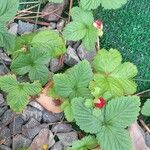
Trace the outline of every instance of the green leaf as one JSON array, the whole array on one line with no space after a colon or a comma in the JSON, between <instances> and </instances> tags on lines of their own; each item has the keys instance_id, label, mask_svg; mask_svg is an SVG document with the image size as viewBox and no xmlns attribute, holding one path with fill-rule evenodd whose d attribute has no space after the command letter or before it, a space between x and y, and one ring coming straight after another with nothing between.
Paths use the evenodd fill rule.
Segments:
<instances>
[{"instance_id":1,"label":"green leaf","mask_svg":"<svg viewBox=\"0 0 150 150\"><path fill-rule=\"evenodd\" d=\"M78 97L80 98L74 98L71 103L72 105L72 106L74 117L78 126L79 126L81 130L83 130L88 133L94 134L98 134L96 133L100 132L100 128L102 125L102 119L101 121L99 116L97 119L97 117L93 115L93 109L91 108L87 108L84 104L84 98Z\"/></svg>"},{"instance_id":2,"label":"green leaf","mask_svg":"<svg viewBox=\"0 0 150 150\"><path fill-rule=\"evenodd\" d=\"M100 4L101 2L101 0L93 0L95 1L91 0L81 0L80 3L81 7L86 10L96 9Z\"/></svg>"},{"instance_id":3,"label":"green leaf","mask_svg":"<svg viewBox=\"0 0 150 150\"><path fill-rule=\"evenodd\" d=\"M95 57L93 62L93 66L96 71L100 73L110 74L115 68L121 64L122 58L122 57L119 51L115 49L111 49L108 51L104 49L100 49L102 50L99 50L97 55Z\"/></svg>"},{"instance_id":4,"label":"green leaf","mask_svg":"<svg viewBox=\"0 0 150 150\"><path fill-rule=\"evenodd\" d=\"M19 0L10 0L12 1L8 0L0 0L0 25L1 23L4 24L9 21L15 16L19 6Z\"/></svg>"},{"instance_id":5,"label":"green leaf","mask_svg":"<svg viewBox=\"0 0 150 150\"><path fill-rule=\"evenodd\" d=\"M105 9L115 9L119 8L123 5L126 4L127 0L92 0L94 1L90 0L81 0L80 3L81 7L86 10L96 9L99 5L100 7L100 3Z\"/></svg>"},{"instance_id":6,"label":"green leaf","mask_svg":"<svg viewBox=\"0 0 150 150\"><path fill-rule=\"evenodd\" d=\"M101 3L102 6L106 9L117 9L121 7L123 7L121 6L127 3L127 0L102 0Z\"/></svg>"},{"instance_id":7,"label":"green leaf","mask_svg":"<svg viewBox=\"0 0 150 150\"><path fill-rule=\"evenodd\" d=\"M67 120L67 121L72 122L74 119L74 117L71 104L69 101L70 100L65 100L61 106L61 109L64 111L65 117Z\"/></svg>"},{"instance_id":8,"label":"green leaf","mask_svg":"<svg viewBox=\"0 0 150 150\"><path fill-rule=\"evenodd\" d=\"M0 89L7 93L7 103L13 111L18 112L22 112L24 108L25 108L29 101L30 96L34 96L40 93L42 88L40 84L37 82L31 83L33 84L27 83L19 83L14 75L8 75L0 77Z\"/></svg>"},{"instance_id":9,"label":"green leaf","mask_svg":"<svg viewBox=\"0 0 150 150\"><path fill-rule=\"evenodd\" d=\"M75 41L81 40L86 34L87 29L85 25L83 23L74 21L75 22L72 22L66 25L66 27L64 29L63 34L65 38L65 39Z\"/></svg>"},{"instance_id":10,"label":"green leaf","mask_svg":"<svg viewBox=\"0 0 150 150\"><path fill-rule=\"evenodd\" d=\"M38 80L43 84L45 84L48 80L49 76L49 72L47 67L44 65L47 64L49 60L49 56L48 55L45 51L41 51L40 49L31 48L28 52L29 53L24 53L20 54L17 58L14 59L11 65L11 70L19 75L23 75L27 73L29 73L29 77L31 81L35 81Z\"/></svg>"},{"instance_id":11,"label":"green leaf","mask_svg":"<svg viewBox=\"0 0 150 150\"><path fill-rule=\"evenodd\" d=\"M84 46L85 46L86 49L90 51L94 49L95 48L95 44L98 36L98 32L96 28L92 26L89 26L85 36L82 41Z\"/></svg>"},{"instance_id":12,"label":"green leaf","mask_svg":"<svg viewBox=\"0 0 150 150\"><path fill-rule=\"evenodd\" d=\"M101 49L98 53L94 59L93 64L94 69L98 72L97 73L96 75L95 73L94 80L91 84L93 85L91 89L92 91L96 91L94 89L99 87L101 96L106 92L110 92L114 98L116 96L128 95L132 94L136 92L137 86L135 82L134 82L132 78L136 76L138 71L137 70L136 66L129 62L121 63L122 59L121 54L115 49L111 49L108 51L104 49Z\"/></svg>"},{"instance_id":13,"label":"green leaf","mask_svg":"<svg viewBox=\"0 0 150 150\"><path fill-rule=\"evenodd\" d=\"M97 139L100 146L105 150L131 150L131 139L128 133L125 129L119 129L115 127L108 127L110 126L106 127L107 128L103 127L101 131L101 132L97 134Z\"/></svg>"},{"instance_id":14,"label":"green leaf","mask_svg":"<svg viewBox=\"0 0 150 150\"><path fill-rule=\"evenodd\" d=\"M56 31L46 30L42 30L44 31L41 31L34 36L32 40L31 45L36 48L41 48L41 49L46 51L50 54L48 55L53 58L53 57L57 57L65 53L66 51L66 49L64 41L59 35Z\"/></svg>"},{"instance_id":15,"label":"green leaf","mask_svg":"<svg viewBox=\"0 0 150 150\"><path fill-rule=\"evenodd\" d=\"M81 96L85 97L89 97L90 95L90 93L88 89L89 82L92 80L93 76L92 70L90 65L88 61L85 60L80 62L79 63L70 69L69 69L63 74L55 74L53 78L54 82L54 86L56 93L60 96L64 98L68 98L71 99L75 97Z\"/></svg>"},{"instance_id":16,"label":"green leaf","mask_svg":"<svg viewBox=\"0 0 150 150\"><path fill-rule=\"evenodd\" d=\"M138 97L134 96L129 96L127 97L120 97L110 100L106 105L105 110L102 110L99 115L94 115L93 113L93 109L91 109L87 108L84 104L85 100L82 98L76 98L72 100L72 106L74 117L81 130L85 130L84 131L92 134L96 134L98 142L100 145L102 149L120 150L126 150L131 149L131 141L129 136L126 130L124 129L137 119L138 113L139 115L140 105L140 100Z\"/></svg>"},{"instance_id":17,"label":"green leaf","mask_svg":"<svg viewBox=\"0 0 150 150\"><path fill-rule=\"evenodd\" d=\"M17 83L16 79L14 75L10 76L6 76L8 75L4 76L1 76L0 79L0 89L6 92L7 93L11 92L15 92L17 84Z\"/></svg>"},{"instance_id":18,"label":"green leaf","mask_svg":"<svg viewBox=\"0 0 150 150\"><path fill-rule=\"evenodd\" d=\"M120 97L113 99L107 103L109 104L106 105L105 122L112 124L117 127L118 126L124 128L130 125L131 125L131 123L137 120L137 116L139 115L140 107L140 101L139 97L135 96L129 96L125 97Z\"/></svg>"},{"instance_id":19,"label":"green leaf","mask_svg":"<svg viewBox=\"0 0 150 150\"><path fill-rule=\"evenodd\" d=\"M8 32L4 25L0 23L0 47L2 47L6 49L9 49L14 47L15 45L15 36L10 34L9 32L8 34Z\"/></svg>"},{"instance_id":20,"label":"green leaf","mask_svg":"<svg viewBox=\"0 0 150 150\"><path fill-rule=\"evenodd\" d=\"M150 116L150 99L146 99L148 100L145 102L143 107L142 108L141 113L146 116Z\"/></svg>"},{"instance_id":21,"label":"green leaf","mask_svg":"<svg viewBox=\"0 0 150 150\"><path fill-rule=\"evenodd\" d=\"M97 145L97 140L94 136L88 135L90 136L86 136L81 139L82 140L77 140L72 143L70 148L67 149L71 150L79 150L83 148L85 150L87 150L95 148L98 144Z\"/></svg>"},{"instance_id":22,"label":"green leaf","mask_svg":"<svg viewBox=\"0 0 150 150\"><path fill-rule=\"evenodd\" d=\"M81 22L85 24L89 25L93 24L94 20L94 19L93 15L91 11L86 11L79 7L73 7L71 10L71 14L73 21L80 22Z\"/></svg>"}]
</instances>

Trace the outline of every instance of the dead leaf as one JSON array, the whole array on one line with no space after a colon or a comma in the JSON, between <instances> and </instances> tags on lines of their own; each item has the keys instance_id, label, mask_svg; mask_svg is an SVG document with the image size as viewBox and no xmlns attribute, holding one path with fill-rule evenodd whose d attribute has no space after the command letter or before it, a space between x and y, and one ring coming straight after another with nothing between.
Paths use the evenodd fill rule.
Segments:
<instances>
[{"instance_id":1,"label":"dead leaf","mask_svg":"<svg viewBox=\"0 0 150 150\"><path fill-rule=\"evenodd\" d=\"M47 110L54 113L58 113L62 112L62 111L59 106L61 105L58 105L58 100L55 101L52 97L47 96L47 93L49 89L53 86L53 83L51 81L47 83L45 87L44 87L42 92L38 98L36 98L36 101Z\"/></svg>"},{"instance_id":2,"label":"dead leaf","mask_svg":"<svg viewBox=\"0 0 150 150\"><path fill-rule=\"evenodd\" d=\"M39 94L41 95L37 98L36 99L37 102L41 105L47 110L54 113L58 113L62 112L62 111L58 105L56 105L56 104L53 99L53 98L50 97L45 94L41 93L43 94Z\"/></svg>"},{"instance_id":3,"label":"dead leaf","mask_svg":"<svg viewBox=\"0 0 150 150\"><path fill-rule=\"evenodd\" d=\"M128 130L132 140L132 150L149 150L149 149L145 143L144 135L144 131L142 129L138 124L136 121L135 123L134 123L130 126Z\"/></svg>"}]
</instances>

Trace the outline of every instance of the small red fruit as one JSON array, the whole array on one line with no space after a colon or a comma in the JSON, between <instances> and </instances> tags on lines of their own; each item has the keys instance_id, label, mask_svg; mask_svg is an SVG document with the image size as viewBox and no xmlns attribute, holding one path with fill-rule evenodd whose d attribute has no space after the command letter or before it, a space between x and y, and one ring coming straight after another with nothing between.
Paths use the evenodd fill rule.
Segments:
<instances>
[{"instance_id":1,"label":"small red fruit","mask_svg":"<svg viewBox=\"0 0 150 150\"><path fill-rule=\"evenodd\" d=\"M96 20L93 24L94 27L101 30L103 29L103 24L101 20Z\"/></svg>"},{"instance_id":2,"label":"small red fruit","mask_svg":"<svg viewBox=\"0 0 150 150\"><path fill-rule=\"evenodd\" d=\"M94 102L95 107L99 108L103 108L105 106L106 102L104 98L101 97L97 99L95 103Z\"/></svg>"}]
</instances>

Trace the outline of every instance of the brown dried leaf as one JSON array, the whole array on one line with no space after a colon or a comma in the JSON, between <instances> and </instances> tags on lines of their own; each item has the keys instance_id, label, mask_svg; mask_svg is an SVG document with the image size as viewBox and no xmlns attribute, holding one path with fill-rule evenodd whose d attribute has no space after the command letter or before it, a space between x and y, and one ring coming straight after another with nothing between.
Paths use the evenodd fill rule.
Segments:
<instances>
[{"instance_id":1,"label":"brown dried leaf","mask_svg":"<svg viewBox=\"0 0 150 150\"><path fill-rule=\"evenodd\" d=\"M36 101L41 105L47 110L54 113L58 113L62 112L62 111L59 106L58 104L58 100L55 101L52 97L47 96L47 93L50 87L51 88L53 84L51 81L47 83L45 87L44 87L42 92L38 98L36 98ZM60 103L61 105L61 102Z\"/></svg>"}]
</instances>

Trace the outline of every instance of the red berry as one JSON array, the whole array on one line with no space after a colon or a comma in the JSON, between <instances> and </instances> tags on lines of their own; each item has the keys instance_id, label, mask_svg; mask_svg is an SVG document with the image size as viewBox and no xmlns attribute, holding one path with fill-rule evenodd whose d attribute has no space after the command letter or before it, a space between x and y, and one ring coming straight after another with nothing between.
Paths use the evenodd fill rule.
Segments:
<instances>
[{"instance_id":1,"label":"red berry","mask_svg":"<svg viewBox=\"0 0 150 150\"><path fill-rule=\"evenodd\" d=\"M101 29L102 31L103 27L103 24L101 20L96 20L93 24L94 27L98 29Z\"/></svg>"},{"instance_id":2,"label":"red berry","mask_svg":"<svg viewBox=\"0 0 150 150\"><path fill-rule=\"evenodd\" d=\"M95 103L94 102L95 107L99 108L103 108L105 106L106 102L104 98L101 97L97 99Z\"/></svg>"}]
</instances>

